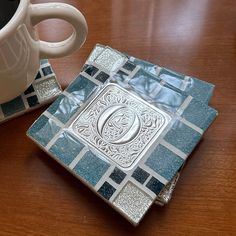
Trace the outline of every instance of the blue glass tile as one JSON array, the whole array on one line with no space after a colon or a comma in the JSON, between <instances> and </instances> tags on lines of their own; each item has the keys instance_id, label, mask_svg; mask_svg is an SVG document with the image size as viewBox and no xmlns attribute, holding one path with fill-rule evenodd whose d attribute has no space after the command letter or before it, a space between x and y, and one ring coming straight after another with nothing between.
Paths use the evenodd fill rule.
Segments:
<instances>
[{"instance_id":1,"label":"blue glass tile","mask_svg":"<svg viewBox=\"0 0 236 236\"><path fill-rule=\"evenodd\" d=\"M87 99L95 89L96 89L97 85L83 76L82 75L78 75L80 76L75 79L66 90L68 92L74 95L77 99L78 100L83 102L87 100Z\"/></svg>"},{"instance_id":2,"label":"blue glass tile","mask_svg":"<svg viewBox=\"0 0 236 236\"><path fill-rule=\"evenodd\" d=\"M109 77L110 76L106 73L102 71L100 72L99 73L96 77L97 80L103 83L106 82L106 81Z\"/></svg>"},{"instance_id":3,"label":"blue glass tile","mask_svg":"<svg viewBox=\"0 0 236 236\"><path fill-rule=\"evenodd\" d=\"M156 73L157 65L155 65L149 62L135 58L135 59L133 63L140 66L140 67L146 71L155 75Z\"/></svg>"},{"instance_id":4,"label":"blue glass tile","mask_svg":"<svg viewBox=\"0 0 236 236\"><path fill-rule=\"evenodd\" d=\"M31 127L27 132L27 134L33 138L42 145L45 146L46 146L51 139L57 134L60 129L52 120L43 115L39 117L39 118Z\"/></svg>"},{"instance_id":5,"label":"blue glass tile","mask_svg":"<svg viewBox=\"0 0 236 236\"><path fill-rule=\"evenodd\" d=\"M105 182L100 188L98 191L98 193L104 197L105 199L109 200L110 198L116 190L112 185L107 182Z\"/></svg>"},{"instance_id":6,"label":"blue glass tile","mask_svg":"<svg viewBox=\"0 0 236 236\"><path fill-rule=\"evenodd\" d=\"M122 171L116 167L115 168L109 177L115 182L118 184L120 184L126 176L126 174Z\"/></svg>"},{"instance_id":7,"label":"blue glass tile","mask_svg":"<svg viewBox=\"0 0 236 236\"><path fill-rule=\"evenodd\" d=\"M22 96L18 96L18 97L6 103L2 104L1 105L2 111L5 117L11 116L12 115L18 112L25 110L25 106L23 101L21 97Z\"/></svg>"},{"instance_id":8,"label":"blue glass tile","mask_svg":"<svg viewBox=\"0 0 236 236\"><path fill-rule=\"evenodd\" d=\"M179 121L176 121L172 127L167 133L164 138L165 140L174 146L179 149L183 152L187 154L190 154L193 150L194 148L200 140L201 136L201 134L191 128L183 123Z\"/></svg>"},{"instance_id":9,"label":"blue glass tile","mask_svg":"<svg viewBox=\"0 0 236 236\"><path fill-rule=\"evenodd\" d=\"M156 178L152 177L146 185L147 189L148 188L152 191L157 195L158 195L165 185L158 181Z\"/></svg>"},{"instance_id":10,"label":"blue glass tile","mask_svg":"<svg viewBox=\"0 0 236 236\"><path fill-rule=\"evenodd\" d=\"M182 83L183 85L183 80L185 76L181 74L179 74L175 72L165 68L162 68L158 76L165 81L170 84L176 87L177 88L181 88Z\"/></svg>"},{"instance_id":11,"label":"blue glass tile","mask_svg":"<svg viewBox=\"0 0 236 236\"><path fill-rule=\"evenodd\" d=\"M183 94L172 89L170 89L168 85L164 86L163 86L159 93L154 97L153 98L159 106L161 106L165 107L166 110L173 113L177 111L178 109L182 104L186 98L187 96Z\"/></svg>"},{"instance_id":12,"label":"blue glass tile","mask_svg":"<svg viewBox=\"0 0 236 236\"><path fill-rule=\"evenodd\" d=\"M27 98L27 101L29 105L29 107L33 107L39 104L38 97L35 95L32 96Z\"/></svg>"},{"instance_id":13,"label":"blue glass tile","mask_svg":"<svg viewBox=\"0 0 236 236\"><path fill-rule=\"evenodd\" d=\"M189 105L184 111L182 115L183 117L184 118L197 126L204 130L206 130L213 121L217 114L216 110L200 102L193 98Z\"/></svg>"},{"instance_id":14,"label":"blue glass tile","mask_svg":"<svg viewBox=\"0 0 236 236\"><path fill-rule=\"evenodd\" d=\"M53 73L51 67L52 66L46 66L48 67L43 67L42 69L44 76L46 76Z\"/></svg>"},{"instance_id":15,"label":"blue glass tile","mask_svg":"<svg viewBox=\"0 0 236 236\"><path fill-rule=\"evenodd\" d=\"M158 145L148 158L145 164L157 173L165 178L165 179L170 180L171 180L182 165L184 161L184 160L171 151L169 150L165 147L161 145Z\"/></svg>"},{"instance_id":16,"label":"blue glass tile","mask_svg":"<svg viewBox=\"0 0 236 236\"><path fill-rule=\"evenodd\" d=\"M161 82L161 79L155 75L151 73L144 71L146 70L140 69L139 69L135 75L134 77L145 78L149 80L149 79L155 81Z\"/></svg>"},{"instance_id":17,"label":"blue glass tile","mask_svg":"<svg viewBox=\"0 0 236 236\"><path fill-rule=\"evenodd\" d=\"M106 172L110 165L110 164L104 161L95 155L90 151L86 153L78 163L73 170L74 170L76 174L77 174L93 186L97 185L96 184Z\"/></svg>"},{"instance_id":18,"label":"blue glass tile","mask_svg":"<svg viewBox=\"0 0 236 236\"><path fill-rule=\"evenodd\" d=\"M142 70L139 70L135 75L129 82L130 85L137 91L148 96L152 97L152 93L161 89L162 87L162 85L158 82L162 81L159 79L159 80L150 74L147 73Z\"/></svg>"},{"instance_id":19,"label":"blue glass tile","mask_svg":"<svg viewBox=\"0 0 236 236\"><path fill-rule=\"evenodd\" d=\"M132 176L133 178L142 184L144 183L149 176L150 174L148 173L144 170L139 167L137 167L133 173Z\"/></svg>"},{"instance_id":20,"label":"blue glass tile","mask_svg":"<svg viewBox=\"0 0 236 236\"><path fill-rule=\"evenodd\" d=\"M133 71L135 68L137 66L132 63L128 61L123 65L123 68L129 71Z\"/></svg>"},{"instance_id":21,"label":"blue glass tile","mask_svg":"<svg viewBox=\"0 0 236 236\"><path fill-rule=\"evenodd\" d=\"M80 152L84 146L82 143L68 132L63 132L56 141L53 145L49 150L56 158L62 162L67 165L69 165Z\"/></svg>"},{"instance_id":22,"label":"blue glass tile","mask_svg":"<svg viewBox=\"0 0 236 236\"><path fill-rule=\"evenodd\" d=\"M23 93L26 95L31 93L35 91L32 85L30 85L26 91Z\"/></svg>"},{"instance_id":23,"label":"blue glass tile","mask_svg":"<svg viewBox=\"0 0 236 236\"><path fill-rule=\"evenodd\" d=\"M76 102L69 98L63 95L60 95L53 104L49 107L47 111L53 115L64 124L77 112L80 107Z\"/></svg>"},{"instance_id":24,"label":"blue glass tile","mask_svg":"<svg viewBox=\"0 0 236 236\"><path fill-rule=\"evenodd\" d=\"M199 80L195 78L190 78L192 79L192 83L189 83L189 86L186 87L186 92L190 95L197 99L198 100L204 102L202 103L207 103L209 102L211 97L212 97L213 91L215 86L212 84L208 83L204 81Z\"/></svg>"},{"instance_id":25,"label":"blue glass tile","mask_svg":"<svg viewBox=\"0 0 236 236\"><path fill-rule=\"evenodd\" d=\"M92 77L97 73L99 69L92 65L88 65L86 69L85 70L86 73Z\"/></svg>"}]
</instances>

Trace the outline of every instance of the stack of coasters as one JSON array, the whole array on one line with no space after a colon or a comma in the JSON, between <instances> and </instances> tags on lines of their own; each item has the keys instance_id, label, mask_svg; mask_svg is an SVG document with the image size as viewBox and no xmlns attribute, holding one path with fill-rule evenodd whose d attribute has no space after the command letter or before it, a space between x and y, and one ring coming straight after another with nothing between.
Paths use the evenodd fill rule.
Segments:
<instances>
[{"instance_id":1,"label":"stack of coasters","mask_svg":"<svg viewBox=\"0 0 236 236\"><path fill-rule=\"evenodd\" d=\"M184 91L171 85L159 77L145 70L139 65L134 64L127 56L108 47L97 45L88 59L81 73L46 111L35 122L27 132L28 136L53 158L79 179L133 224L137 225L152 204L158 200L160 193L163 193L163 201L169 197L163 192L170 190L177 179L180 170L188 157L201 138L203 134L218 114L214 109L189 95Z\"/></svg>"},{"instance_id":2,"label":"stack of coasters","mask_svg":"<svg viewBox=\"0 0 236 236\"><path fill-rule=\"evenodd\" d=\"M124 75L128 75L134 70L136 66L140 67L146 71L161 78L165 82L166 82L175 87L174 89L178 89L187 94L192 96L202 102L207 104L210 100L213 94L214 89L214 85L209 83L190 76L185 75L171 70L134 57L124 54L123 55L118 51L100 44L97 44L90 55L84 67L84 69L88 75L98 71L99 66L96 62L94 67L93 65L95 58L98 63L100 59L103 66L100 69L104 72L104 62L107 63L108 60L108 66L105 65L106 69L106 73L111 74L117 72ZM162 206L168 203L170 200L180 175L180 170L176 175L171 182L161 191L155 203ZM102 74L104 75L102 79L101 75L97 76L97 79L103 82L110 76ZM129 59L128 61L125 59ZM123 65L122 67L119 65Z\"/></svg>"},{"instance_id":3,"label":"stack of coasters","mask_svg":"<svg viewBox=\"0 0 236 236\"><path fill-rule=\"evenodd\" d=\"M51 102L55 100L62 91L51 66L48 60L45 59L40 61L40 67L37 75L34 81L26 91L22 94L16 98L6 103L0 105L0 123L4 122L28 112L41 106Z\"/></svg>"}]
</instances>

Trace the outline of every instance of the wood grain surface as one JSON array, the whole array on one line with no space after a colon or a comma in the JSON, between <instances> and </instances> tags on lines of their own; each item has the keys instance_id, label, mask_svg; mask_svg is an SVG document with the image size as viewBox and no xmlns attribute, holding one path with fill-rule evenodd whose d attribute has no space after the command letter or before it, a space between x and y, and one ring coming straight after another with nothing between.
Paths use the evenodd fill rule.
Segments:
<instances>
[{"instance_id":1,"label":"wood grain surface","mask_svg":"<svg viewBox=\"0 0 236 236\"><path fill-rule=\"evenodd\" d=\"M82 11L88 21L89 31L87 40L81 50L66 58L50 60L59 80L63 87L67 86L79 72L89 53L97 42L113 47L130 54L186 74L192 75L215 84L216 90L210 104L219 111L219 115L191 156L180 179L171 201L168 206L163 207L153 206L139 226L135 228L41 150L26 137L25 132L33 122L46 108L45 107L6 123L0 126L0 235L136 235L236 235L236 77L236 0L230 0L75 0L66 0L62 1L75 6ZM71 30L68 24L59 20L44 21L39 26L39 34L42 39L53 41L62 39L69 35ZM34 0L34 3L50 1Z\"/></svg>"}]
</instances>

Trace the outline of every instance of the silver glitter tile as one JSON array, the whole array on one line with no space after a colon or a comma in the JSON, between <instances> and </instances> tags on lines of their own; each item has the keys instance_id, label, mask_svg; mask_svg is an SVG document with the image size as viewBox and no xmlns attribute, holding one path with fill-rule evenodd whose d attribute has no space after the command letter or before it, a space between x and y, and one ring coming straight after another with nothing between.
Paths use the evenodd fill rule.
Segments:
<instances>
[{"instance_id":1,"label":"silver glitter tile","mask_svg":"<svg viewBox=\"0 0 236 236\"><path fill-rule=\"evenodd\" d=\"M47 99L60 93L61 91L60 87L59 87L55 77L51 77L53 78L47 79L40 81L34 85L34 87L40 101L42 101L47 100Z\"/></svg>"},{"instance_id":2,"label":"silver glitter tile","mask_svg":"<svg viewBox=\"0 0 236 236\"><path fill-rule=\"evenodd\" d=\"M118 68L119 67L127 60L125 56L120 53L117 52L109 48L107 48L95 59L95 63L96 63L105 69L109 72L115 71L117 67Z\"/></svg>"},{"instance_id":3,"label":"silver glitter tile","mask_svg":"<svg viewBox=\"0 0 236 236\"><path fill-rule=\"evenodd\" d=\"M169 115L164 112L125 90L119 86L110 84L104 88L88 106L81 112L76 120L72 123L71 127L74 133L95 148L107 158L118 164L122 168L131 168L142 158L146 151L161 133L168 123L170 119Z\"/></svg>"},{"instance_id":4,"label":"silver glitter tile","mask_svg":"<svg viewBox=\"0 0 236 236\"><path fill-rule=\"evenodd\" d=\"M105 51L105 46L104 46L97 44L96 47L95 47L90 55L87 60L88 62L92 62L101 54L104 49Z\"/></svg>"},{"instance_id":5,"label":"silver glitter tile","mask_svg":"<svg viewBox=\"0 0 236 236\"><path fill-rule=\"evenodd\" d=\"M114 201L113 204L130 219L136 224L140 221L145 213L149 208L151 205L153 201L151 197L144 192L131 182L128 182L121 191Z\"/></svg>"}]
</instances>

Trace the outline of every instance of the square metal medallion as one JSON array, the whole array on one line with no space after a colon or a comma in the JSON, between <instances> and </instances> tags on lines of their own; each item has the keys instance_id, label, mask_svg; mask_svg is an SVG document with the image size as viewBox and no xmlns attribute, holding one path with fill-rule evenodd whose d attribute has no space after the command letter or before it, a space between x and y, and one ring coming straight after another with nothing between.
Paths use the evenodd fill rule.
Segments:
<instances>
[{"instance_id":1,"label":"square metal medallion","mask_svg":"<svg viewBox=\"0 0 236 236\"><path fill-rule=\"evenodd\" d=\"M102 90L78 116L76 120L72 123L71 127L74 133L102 154L109 160L111 160L124 169L130 168L131 169L143 156L152 143L156 140L171 119L169 115L157 108L151 105L135 95L114 84L110 84L105 87Z\"/></svg>"}]
</instances>

